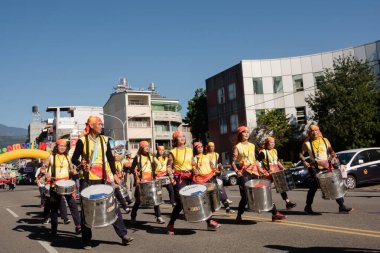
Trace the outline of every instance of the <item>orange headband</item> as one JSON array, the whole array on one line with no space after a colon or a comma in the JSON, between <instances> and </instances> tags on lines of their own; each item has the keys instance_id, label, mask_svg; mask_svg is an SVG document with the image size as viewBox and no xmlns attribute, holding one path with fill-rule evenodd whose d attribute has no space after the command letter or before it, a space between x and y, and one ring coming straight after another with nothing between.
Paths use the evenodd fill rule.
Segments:
<instances>
[{"instance_id":1,"label":"orange headband","mask_svg":"<svg viewBox=\"0 0 380 253\"><path fill-rule=\"evenodd\" d=\"M157 146L157 150L160 151L160 150L164 150L164 146Z\"/></svg>"},{"instance_id":2,"label":"orange headband","mask_svg":"<svg viewBox=\"0 0 380 253\"><path fill-rule=\"evenodd\" d=\"M214 142L209 142L208 145L210 147L214 147L215 146Z\"/></svg>"},{"instance_id":3,"label":"orange headband","mask_svg":"<svg viewBox=\"0 0 380 253\"><path fill-rule=\"evenodd\" d=\"M65 139L58 139L56 142L57 145L66 145L67 144L67 140Z\"/></svg>"},{"instance_id":4,"label":"orange headband","mask_svg":"<svg viewBox=\"0 0 380 253\"><path fill-rule=\"evenodd\" d=\"M140 141L139 146L141 147L139 148L143 148L150 145L149 144L147 141L146 141Z\"/></svg>"},{"instance_id":5,"label":"orange headband","mask_svg":"<svg viewBox=\"0 0 380 253\"><path fill-rule=\"evenodd\" d=\"M94 123L102 123L102 121L100 117L96 116L90 116L87 121L86 124L86 126L84 130L83 131L82 136L88 135L90 132L90 125Z\"/></svg>"},{"instance_id":6,"label":"orange headband","mask_svg":"<svg viewBox=\"0 0 380 253\"><path fill-rule=\"evenodd\" d=\"M307 132L308 137L311 138L311 132L313 131L317 131L318 133L318 137L323 137L322 132L321 134L320 128L316 125L310 125Z\"/></svg>"},{"instance_id":7,"label":"orange headband","mask_svg":"<svg viewBox=\"0 0 380 253\"><path fill-rule=\"evenodd\" d=\"M248 127L244 126L240 126L237 130L238 134L243 133L241 132L249 131Z\"/></svg>"},{"instance_id":8,"label":"orange headband","mask_svg":"<svg viewBox=\"0 0 380 253\"><path fill-rule=\"evenodd\" d=\"M193 145L194 148L196 148L200 145L202 145L202 143L200 142L194 142Z\"/></svg>"},{"instance_id":9,"label":"orange headband","mask_svg":"<svg viewBox=\"0 0 380 253\"><path fill-rule=\"evenodd\" d=\"M174 138L172 139L177 138L180 136L184 134L180 131L178 130L174 132L173 131L172 137Z\"/></svg>"}]
</instances>

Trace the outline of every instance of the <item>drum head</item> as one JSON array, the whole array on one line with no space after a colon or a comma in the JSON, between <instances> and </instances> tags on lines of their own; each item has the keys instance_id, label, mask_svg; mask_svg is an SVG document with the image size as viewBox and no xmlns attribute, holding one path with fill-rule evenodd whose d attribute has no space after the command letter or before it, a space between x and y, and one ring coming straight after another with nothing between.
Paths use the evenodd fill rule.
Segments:
<instances>
[{"instance_id":1,"label":"drum head","mask_svg":"<svg viewBox=\"0 0 380 253\"><path fill-rule=\"evenodd\" d=\"M113 188L112 187L108 185L101 184L99 185L93 185L86 188L81 192L81 196L85 198L90 198L90 195L96 195L103 194L108 195L112 193L113 192Z\"/></svg>"},{"instance_id":2,"label":"drum head","mask_svg":"<svg viewBox=\"0 0 380 253\"><path fill-rule=\"evenodd\" d=\"M71 180L60 180L56 182L56 185L62 187L69 187L75 185L75 182Z\"/></svg>"},{"instance_id":3,"label":"drum head","mask_svg":"<svg viewBox=\"0 0 380 253\"><path fill-rule=\"evenodd\" d=\"M187 196L198 196L207 191L207 187L203 185L195 184L193 185L189 185L182 188L179 192L180 195Z\"/></svg>"},{"instance_id":4,"label":"drum head","mask_svg":"<svg viewBox=\"0 0 380 253\"><path fill-rule=\"evenodd\" d=\"M267 180L257 180L253 179L255 180L249 180L249 181L245 183L245 187L248 188L254 188L267 187L271 185L271 181Z\"/></svg>"}]
</instances>

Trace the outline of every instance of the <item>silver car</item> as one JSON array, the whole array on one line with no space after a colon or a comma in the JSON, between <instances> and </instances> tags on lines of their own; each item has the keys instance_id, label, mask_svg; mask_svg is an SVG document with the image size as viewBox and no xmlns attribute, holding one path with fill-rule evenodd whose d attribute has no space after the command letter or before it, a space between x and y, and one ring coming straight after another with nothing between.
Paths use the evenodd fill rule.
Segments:
<instances>
[{"instance_id":1,"label":"silver car","mask_svg":"<svg viewBox=\"0 0 380 253\"><path fill-rule=\"evenodd\" d=\"M225 185L230 185L232 186L237 185L237 176L236 172L232 169L231 165L224 165L221 177Z\"/></svg>"}]
</instances>

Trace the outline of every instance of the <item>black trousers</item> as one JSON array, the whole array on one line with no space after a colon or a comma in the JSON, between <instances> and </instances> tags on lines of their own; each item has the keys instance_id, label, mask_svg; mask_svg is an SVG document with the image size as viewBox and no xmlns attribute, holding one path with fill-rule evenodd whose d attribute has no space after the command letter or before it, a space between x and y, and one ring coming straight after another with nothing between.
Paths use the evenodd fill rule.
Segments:
<instances>
[{"instance_id":1,"label":"black trousers","mask_svg":"<svg viewBox=\"0 0 380 253\"><path fill-rule=\"evenodd\" d=\"M115 196L116 198L119 202L121 206L124 210L128 207L125 199L123 196L119 187L116 187L114 190Z\"/></svg>"},{"instance_id":2,"label":"black trousers","mask_svg":"<svg viewBox=\"0 0 380 253\"><path fill-rule=\"evenodd\" d=\"M45 186L39 186L39 191L41 199L40 205L43 206L44 206L45 202Z\"/></svg>"},{"instance_id":3,"label":"black trousers","mask_svg":"<svg viewBox=\"0 0 380 253\"><path fill-rule=\"evenodd\" d=\"M112 224L117 235L121 238L122 238L127 235L127 230L123 221L122 215L119 208L116 208L117 218L116 222ZM81 212L81 216L82 238L83 242L84 242L88 243L92 238L92 229L85 226L85 221L83 207L82 205ZM91 185L103 184L103 180L83 180L82 185L82 190Z\"/></svg>"},{"instance_id":4,"label":"black trousers","mask_svg":"<svg viewBox=\"0 0 380 253\"><path fill-rule=\"evenodd\" d=\"M167 189L167 190L169 194L169 199L171 204L174 205L176 202L175 198L174 189L173 185L170 183L166 185L163 186Z\"/></svg>"},{"instance_id":5,"label":"black trousers","mask_svg":"<svg viewBox=\"0 0 380 253\"><path fill-rule=\"evenodd\" d=\"M131 216L132 218L136 218L137 214L137 212L141 203L141 198L140 200L141 195L140 191L140 187L136 185L135 190L135 202L132 209ZM155 215L156 217L160 217L161 215L160 209L159 205L155 206L154 205L154 209Z\"/></svg>"},{"instance_id":6,"label":"black trousers","mask_svg":"<svg viewBox=\"0 0 380 253\"><path fill-rule=\"evenodd\" d=\"M185 176L182 180L182 182L180 182L180 179L178 175L175 175L174 180L175 178L176 183L173 188L174 188L174 193L176 204L176 205L173 209L169 223L170 225L174 225L174 224L180 213L183 207L182 206L182 205L179 192L182 188L188 185L190 185L194 182L189 178L185 178Z\"/></svg>"},{"instance_id":7,"label":"black trousers","mask_svg":"<svg viewBox=\"0 0 380 253\"><path fill-rule=\"evenodd\" d=\"M57 230L58 222L58 211L60 208L61 212L61 216L63 217L67 217L67 208L64 199L66 199L68 205L75 224L76 226L80 226L81 225L81 221L77 205L72 195L63 195L65 196L59 195L53 191L51 191L50 204L51 202L51 221L52 231ZM64 205L64 207L61 206Z\"/></svg>"}]
</instances>

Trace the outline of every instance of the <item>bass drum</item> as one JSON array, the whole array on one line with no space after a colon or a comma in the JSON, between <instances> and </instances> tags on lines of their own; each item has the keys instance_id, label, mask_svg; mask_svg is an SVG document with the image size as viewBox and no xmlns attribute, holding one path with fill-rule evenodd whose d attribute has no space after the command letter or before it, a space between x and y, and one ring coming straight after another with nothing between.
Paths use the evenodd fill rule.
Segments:
<instances>
[{"instance_id":1,"label":"bass drum","mask_svg":"<svg viewBox=\"0 0 380 253\"><path fill-rule=\"evenodd\" d=\"M210 200L207 193L207 187L203 185L195 184L193 185L189 185L182 188L179 192L183 208L184 213L187 221L190 222L200 222L209 219L212 215Z\"/></svg>"},{"instance_id":2,"label":"bass drum","mask_svg":"<svg viewBox=\"0 0 380 253\"><path fill-rule=\"evenodd\" d=\"M117 215L116 210L117 206L116 199L114 193L113 187L108 185L100 184L98 185L93 185L86 188L81 192L81 198L83 213L84 213L85 225L90 228L99 228L108 226L114 223L117 219Z\"/></svg>"},{"instance_id":3,"label":"bass drum","mask_svg":"<svg viewBox=\"0 0 380 253\"><path fill-rule=\"evenodd\" d=\"M317 176L322 193L322 198L325 199L330 199L334 200L345 196L347 189L343 179L342 180L342 175L340 170L338 169L333 169L335 170L318 173Z\"/></svg>"},{"instance_id":4,"label":"bass drum","mask_svg":"<svg viewBox=\"0 0 380 253\"><path fill-rule=\"evenodd\" d=\"M271 190L271 181L267 180L249 180L249 181L245 183L245 188L247 193L248 205L249 209L250 209L255 212L259 213L263 211L268 211L272 210L273 206Z\"/></svg>"}]
</instances>

